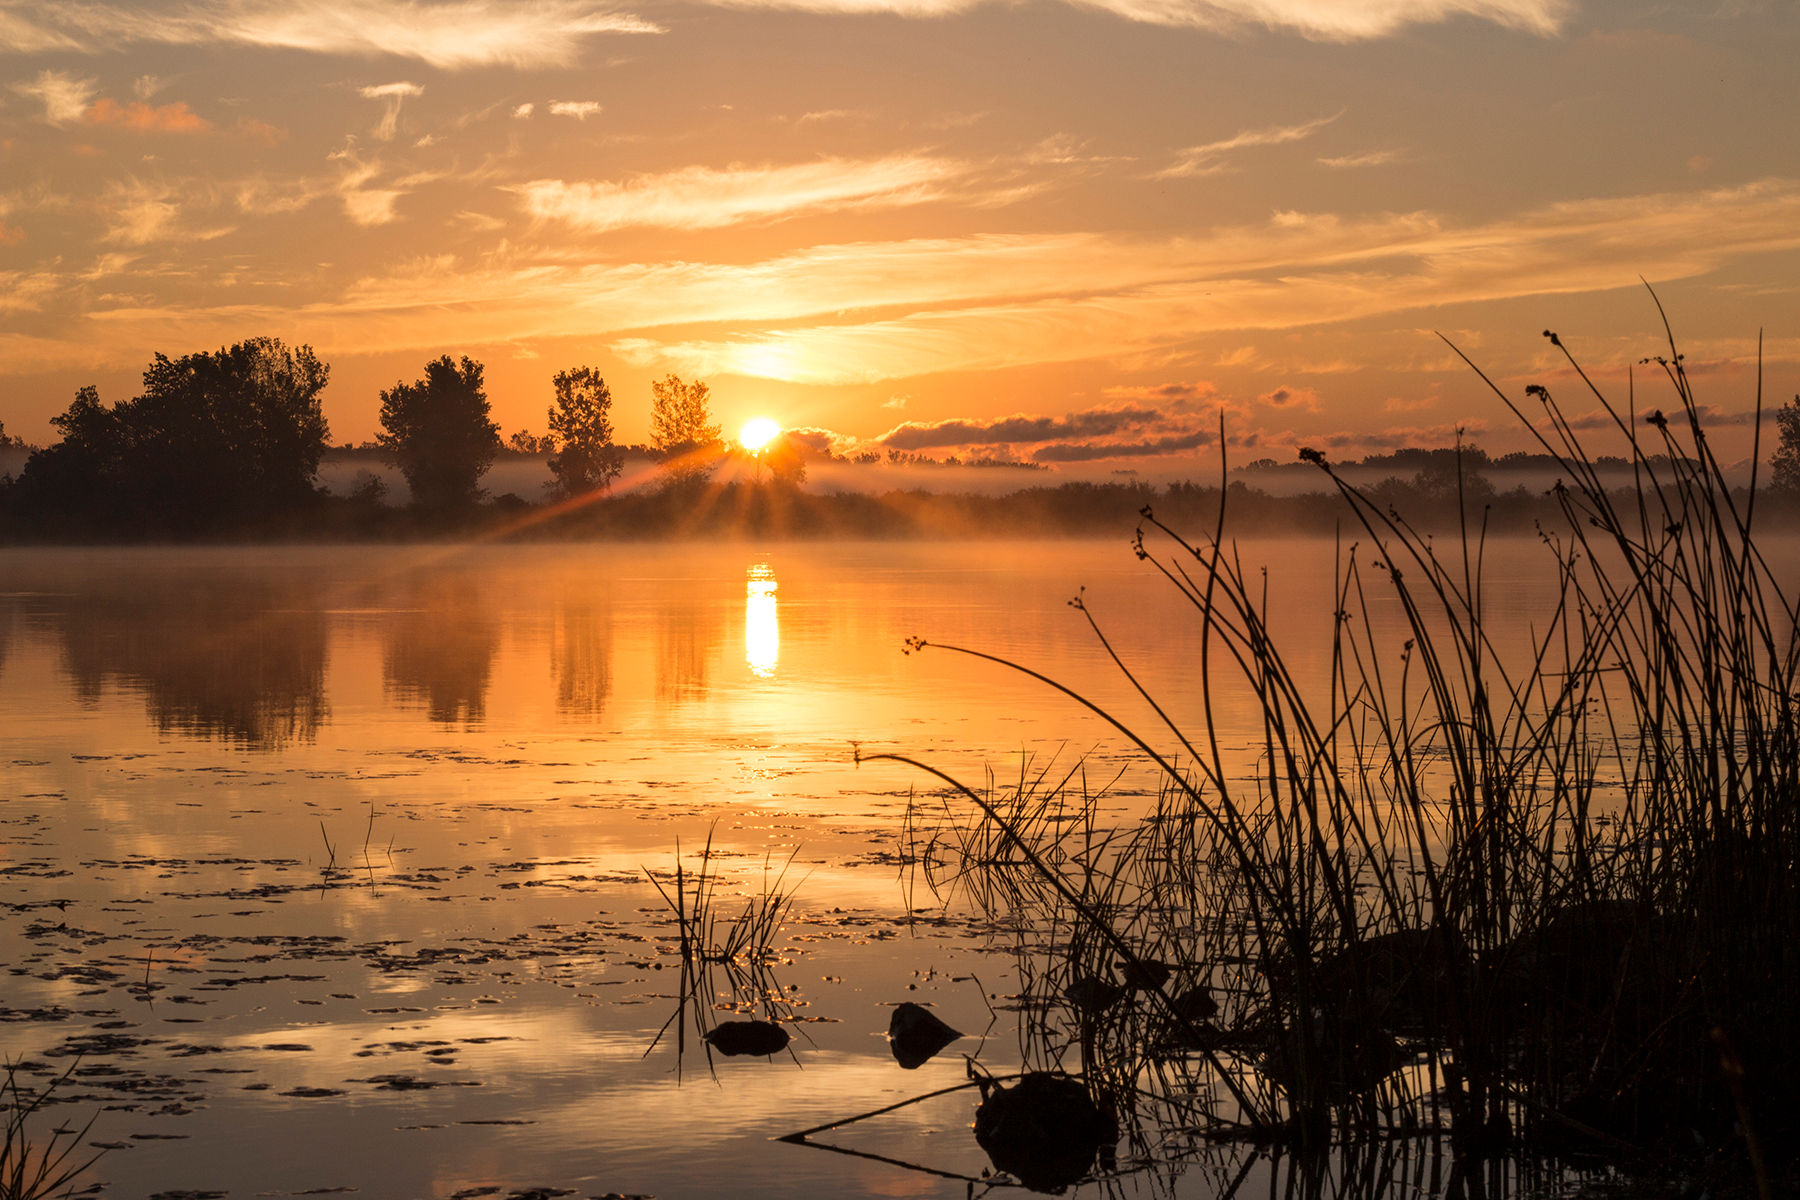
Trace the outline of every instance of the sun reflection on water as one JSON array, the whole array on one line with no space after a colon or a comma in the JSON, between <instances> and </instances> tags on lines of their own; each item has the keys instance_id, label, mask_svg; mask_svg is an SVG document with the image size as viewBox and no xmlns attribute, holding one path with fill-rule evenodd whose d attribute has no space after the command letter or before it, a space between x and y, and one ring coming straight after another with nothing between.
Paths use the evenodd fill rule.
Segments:
<instances>
[{"instance_id":1,"label":"sun reflection on water","mask_svg":"<svg viewBox=\"0 0 1800 1200\"><path fill-rule=\"evenodd\" d=\"M760 678L773 678L778 663L780 647L780 635L776 593L777 583L772 568L765 563L758 563L748 568L746 586L745 617L746 662L752 673Z\"/></svg>"}]
</instances>

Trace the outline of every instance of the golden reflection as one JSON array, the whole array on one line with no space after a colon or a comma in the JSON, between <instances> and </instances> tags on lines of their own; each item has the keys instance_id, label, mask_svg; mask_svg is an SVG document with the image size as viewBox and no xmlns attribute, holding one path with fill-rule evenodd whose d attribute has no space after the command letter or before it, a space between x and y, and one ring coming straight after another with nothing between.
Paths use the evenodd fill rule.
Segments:
<instances>
[{"instance_id":1,"label":"golden reflection","mask_svg":"<svg viewBox=\"0 0 1800 1200\"><path fill-rule=\"evenodd\" d=\"M577 600L565 602L559 606L553 636L552 660L557 692L557 707L560 712L595 718L603 714L612 690L612 611L609 603L595 603Z\"/></svg>"},{"instance_id":2,"label":"golden reflection","mask_svg":"<svg viewBox=\"0 0 1800 1200\"><path fill-rule=\"evenodd\" d=\"M753 674L765 678L773 677L778 663L780 644L780 635L776 593L777 585L772 569L764 562L749 567L746 586L745 619L746 662Z\"/></svg>"},{"instance_id":3,"label":"golden reflection","mask_svg":"<svg viewBox=\"0 0 1800 1200\"><path fill-rule=\"evenodd\" d=\"M419 589L412 598L413 607L396 613L388 629L383 660L384 687L404 704L424 707L433 721L446 725L460 724L471 731L485 720L485 702L499 640L499 623L471 581L451 577Z\"/></svg>"}]
</instances>

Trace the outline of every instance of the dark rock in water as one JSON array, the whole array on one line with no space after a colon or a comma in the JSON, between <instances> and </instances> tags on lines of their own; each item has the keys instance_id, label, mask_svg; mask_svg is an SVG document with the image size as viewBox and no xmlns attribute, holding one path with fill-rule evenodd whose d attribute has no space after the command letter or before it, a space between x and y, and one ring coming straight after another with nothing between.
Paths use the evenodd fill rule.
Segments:
<instances>
[{"instance_id":1,"label":"dark rock in water","mask_svg":"<svg viewBox=\"0 0 1800 1200\"><path fill-rule=\"evenodd\" d=\"M1149 959L1135 959L1119 964L1126 987L1139 990L1154 990L1161 987L1172 975L1172 968L1166 963Z\"/></svg>"},{"instance_id":2,"label":"dark rock in water","mask_svg":"<svg viewBox=\"0 0 1800 1200\"><path fill-rule=\"evenodd\" d=\"M1184 1020L1196 1024L1210 1020L1219 1013L1219 1005L1206 984L1198 983L1176 995L1172 1002L1173 1011Z\"/></svg>"},{"instance_id":3,"label":"dark rock in water","mask_svg":"<svg viewBox=\"0 0 1800 1200\"><path fill-rule=\"evenodd\" d=\"M1358 939L1318 963L1312 972L1310 1002L1327 1010L1346 1014L1346 1020L1376 1024L1393 1031L1412 1033L1440 1031L1448 1019L1451 991L1469 978L1468 960L1453 952L1448 938L1436 928L1399 930Z\"/></svg>"},{"instance_id":4,"label":"dark rock in water","mask_svg":"<svg viewBox=\"0 0 1800 1200\"><path fill-rule=\"evenodd\" d=\"M1191 986L1176 992L1170 1000L1168 1017L1160 1025L1161 1036L1171 1045L1190 1048L1216 1045L1219 1039L1219 1032L1211 1022L1218 1014L1220 1005L1204 983L1196 983Z\"/></svg>"},{"instance_id":5,"label":"dark rock in water","mask_svg":"<svg viewBox=\"0 0 1800 1200\"><path fill-rule=\"evenodd\" d=\"M1356 1018L1352 1013L1315 1011L1307 1021L1297 1022L1275 1036L1266 1055L1258 1062L1263 1074L1277 1083L1292 1096L1336 1102L1369 1092L1410 1059L1394 1037L1378 1024Z\"/></svg>"},{"instance_id":6,"label":"dark rock in water","mask_svg":"<svg viewBox=\"0 0 1800 1200\"><path fill-rule=\"evenodd\" d=\"M1591 900L1566 905L1547 914L1547 918L1485 961L1491 983L1503 1001L1519 1010L1531 1010L1564 1024L1585 1024L1599 1028L1607 1023L1607 1011L1619 989L1630 946L1650 931L1650 911L1629 900Z\"/></svg>"},{"instance_id":7,"label":"dark rock in water","mask_svg":"<svg viewBox=\"0 0 1800 1200\"><path fill-rule=\"evenodd\" d=\"M722 1022L710 1031L704 1038L712 1047L725 1056L763 1056L772 1055L786 1048L790 1040L790 1034L778 1024L760 1020Z\"/></svg>"},{"instance_id":8,"label":"dark rock in water","mask_svg":"<svg viewBox=\"0 0 1800 1200\"><path fill-rule=\"evenodd\" d=\"M1065 987L1063 994L1076 1008L1085 1013L1096 1014L1111 1006L1124 994L1124 989L1117 985L1091 975L1081 977Z\"/></svg>"},{"instance_id":9,"label":"dark rock in water","mask_svg":"<svg viewBox=\"0 0 1800 1200\"><path fill-rule=\"evenodd\" d=\"M897 1006L892 1015L888 1035L893 1056L901 1067L909 1070L917 1068L963 1034L949 1026L922 1006L912 1002L904 1002Z\"/></svg>"},{"instance_id":10,"label":"dark rock in water","mask_svg":"<svg viewBox=\"0 0 1800 1200\"><path fill-rule=\"evenodd\" d=\"M1060 1192L1087 1174L1102 1147L1110 1147L1118 1138L1117 1124L1097 1107L1082 1085L1070 1077L1045 1073L1030 1073L1010 1087L995 1087L978 1107L974 1125L976 1139L997 1169L1009 1173L1034 1192Z\"/></svg>"}]
</instances>

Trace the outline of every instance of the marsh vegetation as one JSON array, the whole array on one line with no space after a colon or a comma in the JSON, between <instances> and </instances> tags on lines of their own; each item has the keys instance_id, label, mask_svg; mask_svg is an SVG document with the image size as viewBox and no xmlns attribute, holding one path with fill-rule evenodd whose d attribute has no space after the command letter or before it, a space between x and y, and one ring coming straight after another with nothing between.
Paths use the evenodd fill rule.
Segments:
<instances>
[{"instance_id":1,"label":"marsh vegetation","mask_svg":"<svg viewBox=\"0 0 1800 1200\"><path fill-rule=\"evenodd\" d=\"M966 903L1016 932L1026 1059L1079 1076L1101 1109L1118 1114L1136 1157L1180 1159L1182 1138L1282 1145L1303 1158L1331 1147L1354 1158L1400 1144L1452 1156L1454 1191L1480 1186L1482 1164L1569 1153L1642 1169L1711 1167L1768 1196L1800 1143L1800 1038L1790 1003L1800 986L1800 659L1794 600L1759 545L1755 494L1733 493L1711 451L1692 385L1674 344L1655 364L1672 391L1668 413L1614 404L1568 360L1629 451L1634 487L1609 490L1561 399L1539 386L1512 407L1558 464L1557 519L1538 531L1558 585L1523 639L1496 636L1482 508L1459 495L1460 536L1436 539L1308 453L1354 515L1338 550L1325 672L1272 623L1269 585L1235 547L1229 510L1200 536L1144 508L1135 551L1190 607L1200 646L1184 667L1205 718L1185 721L1141 677L1079 595L1072 602L1149 717L1131 722L1016 659L915 638L913 652L960 654L1034 676L1104 718L1162 780L1155 806L1137 821L1108 825L1084 773L1023 772L1011 786L970 788L916 758L900 758L936 778L910 818L907 857L932 894ZM1249 745L1222 742L1213 713L1246 704L1261 718Z\"/></svg>"}]
</instances>

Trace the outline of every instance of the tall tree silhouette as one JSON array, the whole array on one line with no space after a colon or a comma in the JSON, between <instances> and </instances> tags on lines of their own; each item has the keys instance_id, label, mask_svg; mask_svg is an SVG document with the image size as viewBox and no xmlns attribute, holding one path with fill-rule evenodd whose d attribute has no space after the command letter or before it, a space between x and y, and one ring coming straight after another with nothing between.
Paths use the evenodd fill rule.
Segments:
<instances>
[{"instance_id":1,"label":"tall tree silhouette","mask_svg":"<svg viewBox=\"0 0 1800 1200\"><path fill-rule=\"evenodd\" d=\"M144 373L142 394L108 409L91 386L81 389L68 410L52 421L62 440L29 460L22 478L27 506L143 528L180 531L241 525L247 520L292 509L317 497L315 481L329 431L318 399L330 372L306 345L292 351L276 338L258 337L212 353L195 353L173 360L159 353Z\"/></svg>"},{"instance_id":2,"label":"tall tree silhouette","mask_svg":"<svg viewBox=\"0 0 1800 1200\"><path fill-rule=\"evenodd\" d=\"M614 444L611 420L612 393L600 375L590 367L584 366L558 373L553 379L555 398L548 415L550 433L560 447L548 464L554 476L554 489L562 496L581 495L608 487L623 469L623 454Z\"/></svg>"},{"instance_id":3,"label":"tall tree silhouette","mask_svg":"<svg viewBox=\"0 0 1800 1200\"><path fill-rule=\"evenodd\" d=\"M474 504L480 496L479 481L498 453L500 440L482 384L483 365L464 356L459 365L446 355L427 363L423 380L412 383L399 382L381 393L380 420L383 430L376 439L406 478L416 506L445 511Z\"/></svg>"},{"instance_id":4,"label":"tall tree silhouette","mask_svg":"<svg viewBox=\"0 0 1800 1200\"><path fill-rule=\"evenodd\" d=\"M678 375L670 374L664 379L652 383L651 433L653 445L663 456L663 466L673 484L693 483L708 477L716 466L722 429L711 419L709 387L703 382L685 383Z\"/></svg>"}]
</instances>

